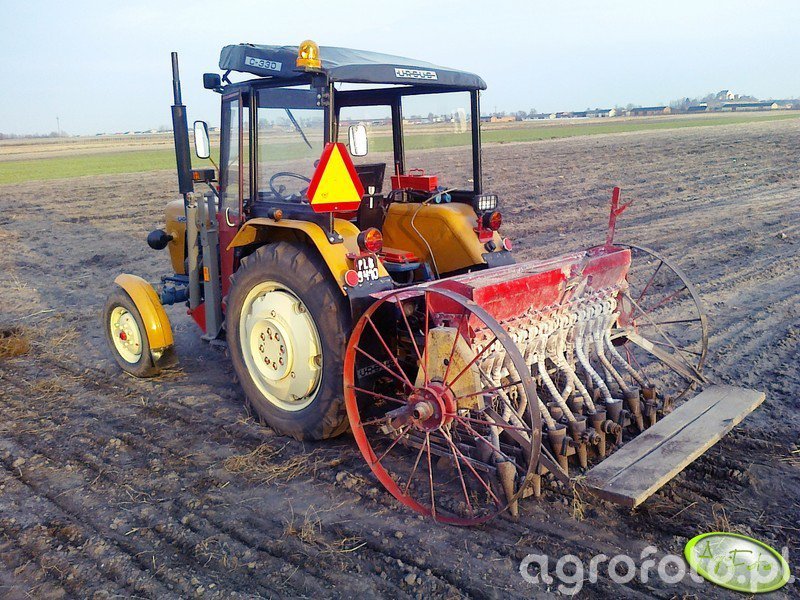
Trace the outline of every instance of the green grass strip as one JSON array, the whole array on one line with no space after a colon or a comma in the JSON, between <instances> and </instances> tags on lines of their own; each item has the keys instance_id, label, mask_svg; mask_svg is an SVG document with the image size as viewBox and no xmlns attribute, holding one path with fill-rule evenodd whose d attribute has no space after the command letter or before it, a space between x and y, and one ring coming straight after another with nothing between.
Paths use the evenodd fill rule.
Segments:
<instances>
[{"instance_id":1,"label":"green grass strip","mask_svg":"<svg viewBox=\"0 0 800 600\"><path fill-rule=\"evenodd\" d=\"M19 183L27 181L58 179L97 175L148 172L175 168L174 150L170 149L138 150L83 154L35 159L0 161L0 184ZM568 122L561 124L550 121L545 124L525 122L509 127L485 128L481 135L484 143L500 143L527 142L570 137L707 126L715 126L783 120L800 118L799 113L768 115L739 115L692 118L657 119L638 122L632 120L584 123ZM448 133L416 133L407 135L406 149L413 150L454 147L468 145L470 138L468 134ZM281 144L280 154L284 160L305 156L305 149L302 144ZM383 135L371 139L371 152L391 151L391 136ZM195 161L195 166L209 165L207 161Z\"/></svg>"}]
</instances>

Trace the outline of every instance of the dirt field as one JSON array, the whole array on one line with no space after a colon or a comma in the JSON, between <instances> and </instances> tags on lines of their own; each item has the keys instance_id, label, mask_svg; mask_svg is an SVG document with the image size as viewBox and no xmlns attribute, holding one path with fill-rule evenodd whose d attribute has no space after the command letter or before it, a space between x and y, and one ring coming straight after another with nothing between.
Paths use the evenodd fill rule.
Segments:
<instances>
[{"instance_id":1,"label":"dirt field","mask_svg":"<svg viewBox=\"0 0 800 600\"><path fill-rule=\"evenodd\" d=\"M488 146L484 151L487 186L501 195L506 233L515 239L519 257L547 257L603 240L610 188L616 183L635 204L622 218L617 239L652 247L677 260L700 289L712 321L707 375L713 380L755 387L768 393L766 402L727 437L634 512L586 498L580 521L569 498L550 489L540 502L523 502L519 523L503 519L469 530L434 525L401 508L374 480L350 437L312 446L283 438L249 419L225 356L202 342L182 307L170 307L181 367L155 380L136 380L121 374L107 351L99 318L100 308L116 274L127 270L155 280L168 269L168 256L146 248L145 234L160 224L164 202L176 196L173 172L111 176L0 186L0 270L0 327L21 326L32 343L27 355L0 360L0 597L196 597L543 597L559 594L555 585L525 583L518 568L526 554L578 555L586 566L594 554L627 554L638 562L645 546L680 555L687 539L705 531L724 528L751 534L787 552L794 572L800 567L800 368L800 174L800 121L793 120ZM655 578L614 585L602 572L600 581L584 584L580 597L644 598L727 597L724 590L689 580L671 587ZM776 597L797 597L799 584L789 584Z\"/></svg>"}]
</instances>

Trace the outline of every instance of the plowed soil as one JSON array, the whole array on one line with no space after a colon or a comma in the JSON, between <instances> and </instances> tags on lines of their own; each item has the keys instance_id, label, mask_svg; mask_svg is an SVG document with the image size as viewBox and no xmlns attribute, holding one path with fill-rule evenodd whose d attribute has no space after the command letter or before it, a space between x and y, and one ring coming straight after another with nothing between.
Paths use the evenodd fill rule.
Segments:
<instances>
[{"instance_id":1,"label":"plowed soil","mask_svg":"<svg viewBox=\"0 0 800 600\"><path fill-rule=\"evenodd\" d=\"M785 121L487 146L483 151L487 186L501 195L506 233L514 239L519 258L543 258L602 242L611 187L618 184L635 203L620 220L618 240L651 247L677 262L699 287L708 310L711 332L707 373L712 380L765 390L767 401L741 425L633 512L586 497L580 503L552 488L538 501L523 501L518 523L502 518L474 530L435 525L404 509L375 482L349 435L327 443L305 444L279 436L249 417L225 353L204 343L182 307L170 307L180 367L150 381L122 375L107 350L98 315L117 272L134 272L154 281L168 270L168 257L145 246L146 233L160 224L164 202L176 196L172 172L100 177L0 186L0 328L28 339L28 352L0 359L0 596L8 598L202 597L543 597L559 594L556 584L528 584L519 573L520 562L528 553L579 556L586 566L593 555L627 554L638 562L645 546L680 555L687 538L720 527L751 534L778 548L786 547L795 572L800 564L800 369L800 174L800 122ZM653 577L616 585L602 571L599 582L585 582L580 597L626 598L726 597L726 591L688 580L671 586ZM797 596L797 583L777 595ZM7 355L26 348L3 343Z\"/></svg>"}]
</instances>

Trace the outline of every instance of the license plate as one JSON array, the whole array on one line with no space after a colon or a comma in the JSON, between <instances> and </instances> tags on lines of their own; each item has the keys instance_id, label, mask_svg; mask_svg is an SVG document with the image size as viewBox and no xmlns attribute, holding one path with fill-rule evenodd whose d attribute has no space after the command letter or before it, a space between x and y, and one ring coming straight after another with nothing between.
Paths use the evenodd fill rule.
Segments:
<instances>
[{"instance_id":1,"label":"license plate","mask_svg":"<svg viewBox=\"0 0 800 600\"><path fill-rule=\"evenodd\" d=\"M369 281L374 281L379 279L379 275L377 258L373 255L369 255L356 258L355 263L355 269L357 273L359 283L363 283Z\"/></svg>"}]
</instances>

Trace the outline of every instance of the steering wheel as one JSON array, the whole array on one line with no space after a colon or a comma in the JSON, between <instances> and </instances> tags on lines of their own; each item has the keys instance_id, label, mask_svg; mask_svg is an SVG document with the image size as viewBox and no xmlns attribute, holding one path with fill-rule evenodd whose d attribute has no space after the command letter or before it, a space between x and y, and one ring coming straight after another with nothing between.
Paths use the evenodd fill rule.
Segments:
<instances>
[{"instance_id":1,"label":"steering wheel","mask_svg":"<svg viewBox=\"0 0 800 600\"><path fill-rule=\"evenodd\" d=\"M274 194L283 201L292 202L300 201L303 197L308 189L308 186L304 188L297 193L286 196L282 193L285 189L285 186L280 186L276 188L274 181L279 178L292 178L300 180L310 184L311 179L303 175L286 171L284 172L278 172L271 176L269 180L269 187L273 194Z\"/></svg>"}]
</instances>

